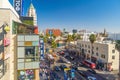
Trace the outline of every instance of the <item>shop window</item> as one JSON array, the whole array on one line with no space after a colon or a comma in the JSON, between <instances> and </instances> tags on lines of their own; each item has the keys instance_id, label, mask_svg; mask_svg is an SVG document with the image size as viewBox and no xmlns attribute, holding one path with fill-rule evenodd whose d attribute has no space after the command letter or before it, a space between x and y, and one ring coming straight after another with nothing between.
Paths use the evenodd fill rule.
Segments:
<instances>
[{"instance_id":1,"label":"shop window","mask_svg":"<svg viewBox=\"0 0 120 80\"><path fill-rule=\"evenodd\" d=\"M115 59L115 56L112 56L112 59Z\"/></svg>"},{"instance_id":2,"label":"shop window","mask_svg":"<svg viewBox=\"0 0 120 80\"><path fill-rule=\"evenodd\" d=\"M115 53L115 50L112 50L112 53Z\"/></svg>"}]
</instances>

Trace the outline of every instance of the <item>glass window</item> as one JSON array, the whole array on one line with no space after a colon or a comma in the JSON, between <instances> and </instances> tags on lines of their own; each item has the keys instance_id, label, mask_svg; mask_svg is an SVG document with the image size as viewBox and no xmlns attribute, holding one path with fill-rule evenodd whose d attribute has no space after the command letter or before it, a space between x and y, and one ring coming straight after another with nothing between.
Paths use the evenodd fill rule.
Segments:
<instances>
[{"instance_id":1,"label":"glass window","mask_svg":"<svg viewBox=\"0 0 120 80\"><path fill-rule=\"evenodd\" d=\"M30 61L34 61L35 55L35 47L25 47L25 61L29 62Z\"/></svg>"},{"instance_id":2,"label":"glass window","mask_svg":"<svg viewBox=\"0 0 120 80\"><path fill-rule=\"evenodd\" d=\"M112 59L115 59L115 56L112 56Z\"/></svg>"}]
</instances>

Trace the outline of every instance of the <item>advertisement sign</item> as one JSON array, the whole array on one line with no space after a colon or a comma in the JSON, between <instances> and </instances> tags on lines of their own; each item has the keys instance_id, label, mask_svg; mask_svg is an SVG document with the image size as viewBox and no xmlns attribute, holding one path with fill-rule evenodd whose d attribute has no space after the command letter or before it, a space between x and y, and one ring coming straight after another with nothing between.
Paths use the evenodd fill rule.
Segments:
<instances>
[{"instance_id":1,"label":"advertisement sign","mask_svg":"<svg viewBox=\"0 0 120 80\"><path fill-rule=\"evenodd\" d=\"M32 46L32 42L30 41L25 41L24 44L24 46Z\"/></svg>"},{"instance_id":2,"label":"advertisement sign","mask_svg":"<svg viewBox=\"0 0 120 80\"><path fill-rule=\"evenodd\" d=\"M40 59L43 60L44 58L44 43L43 39L40 39L40 44L39 48L40 52Z\"/></svg>"},{"instance_id":3,"label":"advertisement sign","mask_svg":"<svg viewBox=\"0 0 120 80\"><path fill-rule=\"evenodd\" d=\"M34 70L30 69L32 70L22 70L18 71L18 80L34 80L35 78L35 70Z\"/></svg>"},{"instance_id":4,"label":"advertisement sign","mask_svg":"<svg viewBox=\"0 0 120 80\"><path fill-rule=\"evenodd\" d=\"M21 15L22 7L22 0L14 0L14 8L19 15Z\"/></svg>"}]
</instances>

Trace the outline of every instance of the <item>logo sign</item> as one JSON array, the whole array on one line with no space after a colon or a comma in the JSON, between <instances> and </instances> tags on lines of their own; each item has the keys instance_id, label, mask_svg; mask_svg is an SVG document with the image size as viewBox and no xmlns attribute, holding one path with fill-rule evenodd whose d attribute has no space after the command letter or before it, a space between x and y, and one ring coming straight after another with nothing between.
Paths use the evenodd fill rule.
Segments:
<instances>
[{"instance_id":1,"label":"logo sign","mask_svg":"<svg viewBox=\"0 0 120 80\"><path fill-rule=\"evenodd\" d=\"M22 0L14 0L14 7L16 11L19 15L21 15L21 11L23 10L21 10L22 4Z\"/></svg>"}]
</instances>

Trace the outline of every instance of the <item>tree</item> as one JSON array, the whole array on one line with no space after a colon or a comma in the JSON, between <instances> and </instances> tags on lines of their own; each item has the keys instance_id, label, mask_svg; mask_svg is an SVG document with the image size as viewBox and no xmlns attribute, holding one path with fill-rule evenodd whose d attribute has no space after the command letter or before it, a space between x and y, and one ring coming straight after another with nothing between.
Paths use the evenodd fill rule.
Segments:
<instances>
[{"instance_id":1,"label":"tree","mask_svg":"<svg viewBox=\"0 0 120 80\"><path fill-rule=\"evenodd\" d=\"M72 39L74 42L75 45L75 39L76 41L77 37L75 34L72 34Z\"/></svg>"},{"instance_id":2,"label":"tree","mask_svg":"<svg viewBox=\"0 0 120 80\"><path fill-rule=\"evenodd\" d=\"M72 37L73 36L69 35L67 37L67 41L69 44L71 40L72 42Z\"/></svg>"},{"instance_id":3,"label":"tree","mask_svg":"<svg viewBox=\"0 0 120 80\"><path fill-rule=\"evenodd\" d=\"M89 39L91 43L91 49L93 55L93 44L96 40L96 35L92 34L91 34L89 38ZM90 59L91 59L91 58L90 57Z\"/></svg>"},{"instance_id":4,"label":"tree","mask_svg":"<svg viewBox=\"0 0 120 80\"><path fill-rule=\"evenodd\" d=\"M53 52L56 47L57 49L57 44L54 39L53 41L52 39L51 47L53 48Z\"/></svg>"},{"instance_id":5,"label":"tree","mask_svg":"<svg viewBox=\"0 0 120 80\"><path fill-rule=\"evenodd\" d=\"M82 39L80 34L77 35L77 40L81 40Z\"/></svg>"},{"instance_id":6,"label":"tree","mask_svg":"<svg viewBox=\"0 0 120 80\"><path fill-rule=\"evenodd\" d=\"M120 56L120 40L116 40L116 44L115 47L119 52L119 58ZM120 70L119 70L119 76L120 74ZM120 64L120 61L119 59L119 64ZM120 65L119 66L120 69L120 67Z\"/></svg>"}]
</instances>

